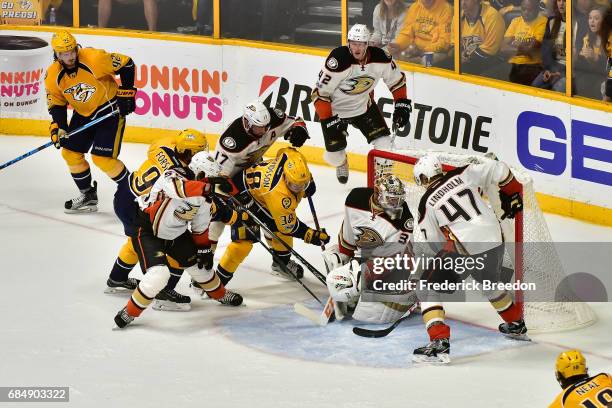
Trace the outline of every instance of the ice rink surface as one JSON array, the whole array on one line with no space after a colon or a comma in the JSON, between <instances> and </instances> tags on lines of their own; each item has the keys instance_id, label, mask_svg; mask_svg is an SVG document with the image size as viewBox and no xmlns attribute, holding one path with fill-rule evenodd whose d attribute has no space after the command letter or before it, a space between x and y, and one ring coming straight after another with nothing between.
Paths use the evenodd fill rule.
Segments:
<instances>
[{"instance_id":1,"label":"ice rink surface","mask_svg":"<svg viewBox=\"0 0 612 408\"><path fill-rule=\"evenodd\" d=\"M368 340L351 334L352 321L318 328L291 311L293 302L310 300L309 295L297 284L269 274L270 256L257 246L240 269L229 287L245 296L245 307L229 308L192 296L193 309L186 313L148 310L125 330L114 330L113 316L126 302L128 297L103 294L107 277L124 239L121 226L112 211L113 183L95 167L91 168L99 186L100 212L86 215L64 215L62 202L78 194L59 152L50 148L0 171L0 258L2 265L0 308L0 386L70 386L70 406L81 407L432 407L526 407L547 406L560 390L554 378L554 360L561 349L578 348L584 352L591 372L612 371L612 308L610 304L591 304L599 318L596 324L578 331L533 335L533 343L517 343L502 338L495 330L500 320L488 303L452 304L446 307L453 333L450 366L413 366L410 359L413 348L428 341L419 315L408 321L386 338ZM335 237L341 222L342 204L350 188L365 185L365 173L351 173L348 186L339 186L330 168L311 166L318 187L315 202L321 224ZM554 241L612 241L612 229L546 214ZM48 141L32 137L1 137L0 142L0 164ZM133 170L145 159L146 145L124 144L121 158ZM318 267L323 267L319 249L298 241L295 248ZM312 226L312 217L305 201L297 212L302 220ZM305 281L324 297L325 289L310 275ZM191 296L185 276L176 289ZM215 260L221 256L229 236L223 236Z\"/></svg>"}]
</instances>

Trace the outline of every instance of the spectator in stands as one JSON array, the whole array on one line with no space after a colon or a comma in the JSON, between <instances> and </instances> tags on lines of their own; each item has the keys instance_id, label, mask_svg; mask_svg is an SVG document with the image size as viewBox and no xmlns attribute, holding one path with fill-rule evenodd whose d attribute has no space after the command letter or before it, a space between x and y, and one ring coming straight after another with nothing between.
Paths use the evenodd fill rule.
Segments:
<instances>
[{"instance_id":1,"label":"spectator in stands","mask_svg":"<svg viewBox=\"0 0 612 408\"><path fill-rule=\"evenodd\" d=\"M593 0L575 0L572 14L572 20L573 24L572 33L573 55L576 55L577 50L582 49L583 44L582 44L584 36L588 33L588 15L593 6Z\"/></svg>"},{"instance_id":2,"label":"spectator in stands","mask_svg":"<svg viewBox=\"0 0 612 408\"><path fill-rule=\"evenodd\" d=\"M610 30L608 38L608 64L607 68L608 72L608 76L606 81L604 94L603 101L608 102L612 102L612 27L609 26ZM610 9L609 11L608 17L610 17Z\"/></svg>"},{"instance_id":3,"label":"spectator in stands","mask_svg":"<svg viewBox=\"0 0 612 408\"><path fill-rule=\"evenodd\" d=\"M503 54L509 56L509 62L511 65L511 70L509 76L510 81L518 84L531 85L542 69L540 51L546 26L547 18L543 16L539 15L539 0L523 0L521 4L521 16L514 18L510 24L504 36L504 41L501 50Z\"/></svg>"},{"instance_id":4,"label":"spectator in stands","mask_svg":"<svg viewBox=\"0 0 612 408\"><path fill-rule=\"evenodd\" d=\"M565 23L566 15L566 0L556 0L554 9L553 16L548 19L542 45L541 52L544 70L537 76L532 85L540 88L553 90L564 93L566 90L566 38L565 33L566 27Z\"/></svg>"},{"instance_id":5,"label":"spectator in stands","mask_svg":"<svg viewBox=\"0 0 612 408\"><path fill-rule=\"evenodd\" d=\"M402 28L394 41L387 44L387 50L397 56L401 51L406 50L405 54L410 62L419 63L424 60L423 55L432 54L432 65L442 65L448 57L451 41L451 25L453 14L453 7L445 0L418 0L409 7Z\"/></svg>"},{"instance_id":6,"label":"spectator in stands","mask_svg":"<svg viewBox=\"0 0 612 408\"><path fill-rule=\"evenodd\" d=\"M501 46L503 39L505 29L505 25L502 17L500 13L487 3L480 0L461 0L461 7L462 11L460 28L461 42L461 71L466 73L475 74L481 74L485 69L490 68L494 64L499 61L494 58Z\"/></svg>"},{"instance_id":7,"label":"spectator in stands","mask_svg":"<svg viewBox=\"0 0 612 408\"><path fill-rule=\"evenodd\" d=\"M576 55L574 65L573 64L577 92L579 95L597 99L601 99L602 95L602 84L606 77L606 68L608 57L607 47L609 27L603 23L606 15L606 10L598 7L590 10L588 20L589 30L582 40L583 45Z\"/></svg>"},{"instance_id":8,"label":"spectator in stands","mask_svg":"<svg viewBox=\"0 0 612 408\"><path fill-rule=\"evenodd\" d=\"M196 28L197 34L204 35L211 35L213 31L213 13L212 0L193 0L192 15L193 18L196 23Z\"/></svg>"},{"instance_id":9,"label":"spectator in stands","mask_svg":"<svg viewBox=\"0 0 612 408\"><path fill-rule=\"evenodd\" d=\"M373 31L370 42L373 46L384 47L395 39L403 23L405 17L406 7L402 0L380 0L379 4L377 4L374 10L372 19Z\"/></svg>"},{"instance_id":10,"label":"spectator in stands","mask_svg":"<svg viewBox=\"0 0 612 408\"><path fill-rule=\"evenodd\" d=\"M133 4L141 0L98 0L98 27L107 27L112 13L113 1L123 4ZM142 0L144 7L144 11L145 17L149 31L156 31L157 27L158 13L157 0Z\"/></svg>"}]
</instances>

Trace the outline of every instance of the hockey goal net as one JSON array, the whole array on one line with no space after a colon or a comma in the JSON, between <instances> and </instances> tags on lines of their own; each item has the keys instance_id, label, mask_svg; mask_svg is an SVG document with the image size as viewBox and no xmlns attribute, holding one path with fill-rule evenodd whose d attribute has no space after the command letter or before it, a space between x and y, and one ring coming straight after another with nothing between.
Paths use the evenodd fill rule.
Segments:
<instances>
[{"instance_id":1,"label":"hockey goal net","mask_svg":"<svg viewBox=\"0 0 612 408\"><path fill-rule=\"evenodd\" d=\"M545 219L536 199L532 178L525 172L512 168L513 173L523 187L523 200L524 210L516 216L514 220L500 220L501 210L497 186L492 186L483 196L495 211L500 221L506 242L516 242L518 245L508 245L504 260L504 266L514 269L514 279L525 283L534 282L538 292L538 299L554 299L560 301L546 302L530 300L530 292L515 292L515 302L523 308L525 321L529 329L534 332L546 332L577 329L592 324L596 319L594 312L586 303L560 300L555 292L559 284L565 275L561 262L553 244ZM419 158L429 153L434 153L439 157L445 171L472 163L479 163L493 159L482 156L473 156L462 154L421 150L396 150L392 152L374 149L368 153L368 185L372 187L379 174L392 172L405 182L407 191L407 202L412 213L416 215L419 201L425 190L414 182L412 168ZM420 229L414 228L415 240L419 239ZM524 245L520 243L539 243L536 245Z\"/></svg>"}]
</instances>

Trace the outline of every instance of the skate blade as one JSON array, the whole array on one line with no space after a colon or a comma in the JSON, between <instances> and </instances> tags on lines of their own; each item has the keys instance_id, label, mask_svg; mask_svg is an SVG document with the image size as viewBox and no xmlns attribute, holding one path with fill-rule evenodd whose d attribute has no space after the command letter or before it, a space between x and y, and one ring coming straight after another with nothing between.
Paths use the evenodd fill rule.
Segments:
<instances>
[{"instance_id":1,"label":"skate blade","mask_svg":"<svg viewBox=\"0 0 612 408\"><path fill-rule=\"evenodd\" d=\"M78 214L96 212L98 211L98 207L94 205L95 206L86 206L79 209L64 209L64 213L69 214Z\"/></svg>"},{"instance_id":2,"label":"skate blade","mask_svg":"<svg viewBox=\"0 0 612 408\"><path fill-rule=\"evenodd\" d=\"M417 364L443 365L451 363L450 355L446 353L442 353L435 356L413 355L412 361Z\"/></svg>"},{"instance_id":3,"label":"skate blade","mask_svg":"<svg viewBox=\"0 0 612 408\"><path fill-rule=\"evenodd\" d=\"M530 337L525 334L520 334L518 335L514 334L510 334L502 333L503 336L509 339L517 341L532 341Z\"/></svg>"},{"instance_id":4,"label":"skate blade","mask_svg":"<svg viewBox=\"0 0 612 408\"><path fill-rule=\"evenodd\" d=\"M162 300L155 300L152 305L152 309L159 311L170 311L185 312L191 310L191 303L178 303Z\"/></svg>"},{"instance_id":5,"label":"skate blade","mask_svg":"<svg viewBox=\"0 0 612 408\"><path fill-rule=\"evenodd\" d=\"M114 294L118 295L131 294L133 291L133 289L129 289L121 287L116 287L118 288L112 287L107 287L104 291L105 294Z\"/></svg>"},{"instance_id":6,"label":"skate blade","mask_svg":"<svg viewBox=\"0 0 612 408\"><path fill-rule=\"evenodd\" d=\"M271 275L275 276L291 281L295 281L295 279L293 276L285 274L283 271L279 272L271 270L270 273ZM304 277L299 277L299 279L302 279Z\"/></svg>"}]
</instances>

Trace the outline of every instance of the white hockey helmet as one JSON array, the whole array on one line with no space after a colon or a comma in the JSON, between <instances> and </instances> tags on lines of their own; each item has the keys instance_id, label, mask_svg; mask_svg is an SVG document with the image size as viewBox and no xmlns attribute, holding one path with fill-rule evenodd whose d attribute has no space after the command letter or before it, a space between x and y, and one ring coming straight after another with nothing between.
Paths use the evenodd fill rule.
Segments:
<instances>
[{"instance_id":1,"label":"white hockey helmet","mask_svg":"<svg viewBox=\"0 0 612 408\"><path fill-rule=\"evenodd\" d=\"M221 172L221 167L219 163L215 160L212 154L206 151L202 151L195 154L192 158L189 164L189 168L195 175L195 179L200 179L204 177L214 177L218 176Z\"/></svg>"},{"instance_id":2,"label":"white hockey helmet","mask_svg":"<svg viewBox=\"0 0 612 408\"><path fill-rule=\"evenodd\" d=\"M413 174L416 184L419 185L428 184L433 177L443 174L442 164L436 155L432 154L427 154L419 159L415 165L413 169Z\"/></svg>"},{"instance_id":3,"label":"white hockey helmet","mask_svg":"<svg viewBox=\"0 0 612 408\"><path fill-rule=\"evenodd\" d=\"M359 291L361 268L359 262L353 259L347 264L333 270L326 276L326 283L331 297L336 301L350 303L357 301L360 295L360 289Z\"/></svg>"},{"instance_id":4,"label":"white hockey helmet","mask_svg":"<svg viewBox=\"0 0 612 408\"><path fill-rule=\"evenodd\" d=\"M396 176L392 174L384 174L375 181L375 199L377 204L384 209L387 214L393 219L395 219L401 216L403 207L406 197L406 190L403 182Z\"/></svg>"},{"instance_id":5,"label":"white hockey helmet","mask_svg":"<svg viewBox=\"0 0 612 408\"><path fill-rule=\"evenodd\" d=\"M362 24L356 24L352 26L348 32L347 39L348 41L363 42L368 43L370 39L370 33L366 25Z\"/></svg>"},{"instance_id":6,"label":"white hockey helmet","mask_svg":"<svg viewBox=\"0 0 612 408\"><path fill-rule=\"evenodd\" d=\"M244 109L243 116L243 125L245 129L249 133L254 136L262 136L265 131L260 134L253 132L253 126L263 128L267 131L270 124L271 119L270 114L267 107L263 103L257 100L246 105Z\"/></svg>"}]
</instances>

